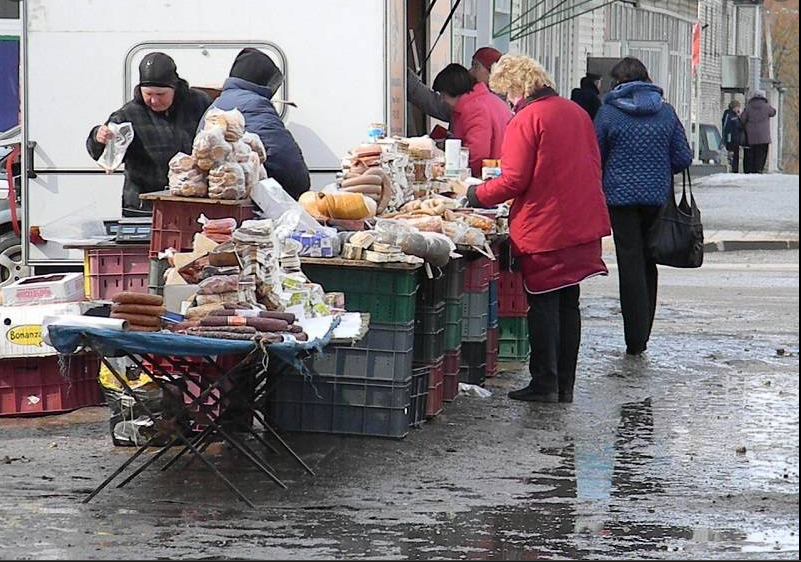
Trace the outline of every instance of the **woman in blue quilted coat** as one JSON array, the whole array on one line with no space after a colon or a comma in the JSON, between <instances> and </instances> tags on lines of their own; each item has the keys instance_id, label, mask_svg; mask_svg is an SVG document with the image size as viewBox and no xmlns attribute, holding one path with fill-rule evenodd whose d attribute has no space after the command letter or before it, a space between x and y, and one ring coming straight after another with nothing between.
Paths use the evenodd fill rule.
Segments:
<instances>
[{"instance_id":1,"label":"woman in blue quilted coat","mask_svg":"<svg viewBox=\"0 0 801 562\"><path fill-rule=\"evenodd\" d=\"M610 72L617 86L607 94L594 122L602 159L604 189L610 214L617 257L622 311L627 354L636 356L645 351L650 336L655 313L657 294L657 267L647 254L645 246L646 235L670 193L672 175L689 167L692 162L692 153L684 129L673 108L663 98L663 90L652 83L646 67L636 58L624 58Z\"/></svg>"}]
</instances>

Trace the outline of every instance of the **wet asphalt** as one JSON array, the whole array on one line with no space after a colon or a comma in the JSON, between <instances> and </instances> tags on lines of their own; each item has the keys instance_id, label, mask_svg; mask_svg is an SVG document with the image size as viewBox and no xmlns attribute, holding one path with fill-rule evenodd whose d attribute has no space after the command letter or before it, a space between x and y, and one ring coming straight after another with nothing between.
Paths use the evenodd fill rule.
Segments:
<instances>
[{"instance_id":1,"label":"wet asphalt","mask_svg":"<svg viewBox=\"0 0 801 562\"><path fill-rule=\"evenodd\" d=\"M798 559L799 406L798 251L713 254L700 271L662 270L660 303L652 341L645 358L625 358L613 258L610 277L586 282L582 293L583 337L574 405L511 402L505 393L526 383L527 376L519 365L504 365L505 371L487 383L492 398L461 396L438 417L399 441L324 435L288 434L289 441L317 473L312 478L284 455L268 457L289 487L283 491L225 446L213 446L207 455L257 504L254 510L241 503L200 464L165 472L150 470L121 490L110 486L87 505L80 501L132 452L110 446L106 408L86 408L66 415L0 421L0 557L7 559L490 559Z\"/></svg>"}]
</instances>

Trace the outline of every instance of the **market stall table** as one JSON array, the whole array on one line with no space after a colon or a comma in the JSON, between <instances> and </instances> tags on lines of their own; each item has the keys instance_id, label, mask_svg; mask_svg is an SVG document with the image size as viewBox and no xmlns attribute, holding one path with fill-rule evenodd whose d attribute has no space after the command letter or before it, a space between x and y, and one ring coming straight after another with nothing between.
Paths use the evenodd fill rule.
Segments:
<instances>
[{"instance_id":1,"label":"market stall table","mask_svg":"<svg viewBox=\"0 0 801 562\"><path fill-rule=\"evenodd\" d=\"M262 458L231 431L223 427L213 409L236 394L243 395L231 380L238 368L255 355L264 367L259 375L266 378L266 364L269 358L276 358L287 364L298 366L301 355L320 350L329 340L336 323L324 338L310 342L287 342L272 344L260 344L253 341L231 341L166 333L135 333L95 328L64 325L50 325L49 338L55 348L62 354L72 354L83 348L95 352L126 393L141 407L158 431L88 496L82 501L88 502L127 468L165 433L171 437L170 442L117 487L122 487L153 464L175 445L182 444L184 448L179 455L189 452L204 463L225 485L252 508L254 504L215 466L202 454L213 435L217 435L241 453L247 460L281 487L287 487ZM114 357L126 357L141 369L164 392L171 392L169 384L177 386L188 401L181 410L181 415L202 420L208 427L193 440L177 427L177 417L168 419L157 415L133 392L125 376L119 372L108 359ZM200 358L215 374L203 376L202 369L196 369L200 375L197 393L191 392L177 369L166 369L164 365L175 367L188 357ZM312 471L281 437L275 432L255 406L252 399L244 404L247 410L305 470L313 475ZM245 353L246 358L226 372L212 356L221 356ZM264 445L275 450L251 428L247 431ZM174 465L175 457L164 468ZM217 393L216 399L208 400Z\"/></svg>"}]
</instances>

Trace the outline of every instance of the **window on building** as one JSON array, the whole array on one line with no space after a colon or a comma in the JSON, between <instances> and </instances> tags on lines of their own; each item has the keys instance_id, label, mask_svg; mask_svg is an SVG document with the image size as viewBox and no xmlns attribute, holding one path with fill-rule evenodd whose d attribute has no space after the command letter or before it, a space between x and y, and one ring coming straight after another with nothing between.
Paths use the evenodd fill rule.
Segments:
<instances>
[{"instance_id":1,"label":"window on building","mask_svg":"<svg viewBox=\"0 0 801 562\"><path fill-rule=\"evenodd\" d=\"M0 19L20 19L20 2L17 0L0 0Z\"/></svg>"},{"instance_id":2,"label":"window on building","mask_svg":"<svg viewBox=\"0 0 801 562\"><path fill-rule=\"evenodd\" d=\"M511 31L509 27L511 20L511 10L512 12L511 0L494 0L493 16L492 21L492 45L497 49L503 53L508 52L510 43ZM506 33L497 34L497 32L506 29Z\"/></svg>"},{"instance_id":3,"label":"window on building","mask_svg":"<svg viewBox=\"0 0 801 562\"><path fill-rule=\"evenodd\" d=\"M453 51L456 62L461 62L462 65L469 68L472 62L472 57L477 48L478 32L478 0L463 0L454 15L453 34Z\"/></svg>"}]
</instances>

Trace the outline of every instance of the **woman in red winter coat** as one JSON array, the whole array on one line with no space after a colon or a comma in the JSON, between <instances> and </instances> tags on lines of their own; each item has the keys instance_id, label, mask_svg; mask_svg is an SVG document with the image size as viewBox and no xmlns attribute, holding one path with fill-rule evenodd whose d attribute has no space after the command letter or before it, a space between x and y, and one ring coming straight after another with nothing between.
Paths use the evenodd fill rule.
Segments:
<instances>
[{"instance_id":1,"label":"woman in red winter coat","mask_svg":"<svg viewBox=\"0 0 801 562\"><path fill-rule=\"evenodd\" d=\"M490 83L494 91L505 94L514 102L523 97L525 104L508 124L501 156L503 173L497 178L469 189L467 198L474 207L492 206L513 199L510 215L510 239L523 274L529 302L528 325L532 352L530 362L531 382L526 388L508 393L512 399L545 402L572 402L580 338L579 283L592 276L608 274L602 258L602 238L610 234L610 224L602 186L601 161L592 121L580 106L556 95L552 80L541 66L530 58L506 55L494 66Z\"/></svg>"},{"instance_id":2,"label":"woman in red winter coat","mask_svg":"<svg viewBox=\"0 0 801 562\"><path fill-rule=\"evenodd\" d=\"M443 101L453 108L451 122L454 137L462 140L462 146L468 148L470 153L469 165L474 177L481 177L482 160L487 159L496 159L500 157L506 127L512 116L510 109L504 101L490 91L484 83L477 82L465 67L455 63L447 66L436 77L433 84L433 89L441 94Z\"/></svg>"}]
</instances>

